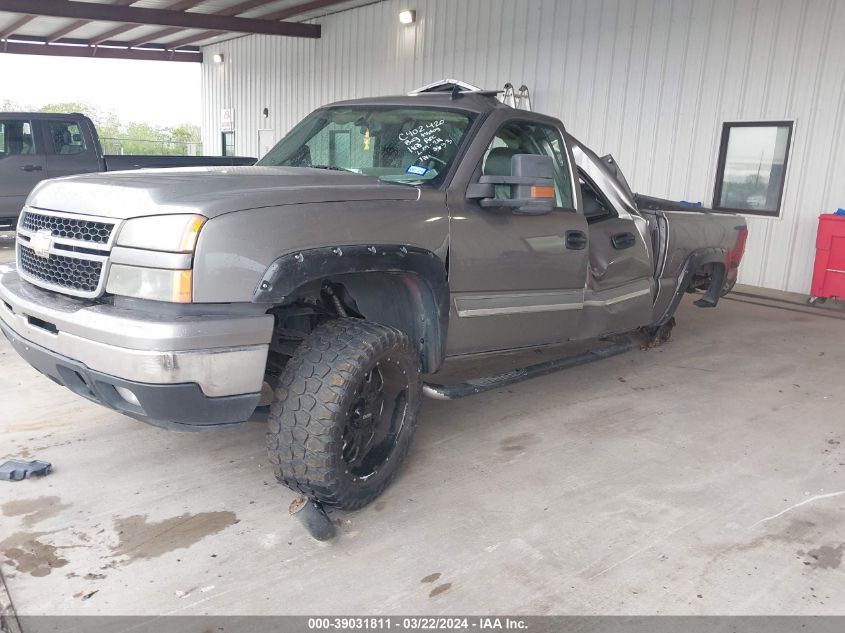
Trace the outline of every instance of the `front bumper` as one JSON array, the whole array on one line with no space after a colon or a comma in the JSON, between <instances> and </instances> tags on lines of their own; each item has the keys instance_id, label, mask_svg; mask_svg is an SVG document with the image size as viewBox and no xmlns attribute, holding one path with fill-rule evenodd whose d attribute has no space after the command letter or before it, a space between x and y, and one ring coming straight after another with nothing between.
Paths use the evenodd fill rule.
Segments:
<instances>
[{"instance_id":1,"label":"front bumper","mask_svg":"<svg viewBox=\"0 0 845 633\"><path fill-rule=\"evenodd\" d=\"M38 370L80 395L138 418L158 424L209 425L238 422L249 418L259 401L273 321L270 315L159 316L85 301L42 290L20 280L12 268L0 268L0 328L21 356ZM130 390L138 403L122 397L121 390Z\"/></svg>"}]
</instances>

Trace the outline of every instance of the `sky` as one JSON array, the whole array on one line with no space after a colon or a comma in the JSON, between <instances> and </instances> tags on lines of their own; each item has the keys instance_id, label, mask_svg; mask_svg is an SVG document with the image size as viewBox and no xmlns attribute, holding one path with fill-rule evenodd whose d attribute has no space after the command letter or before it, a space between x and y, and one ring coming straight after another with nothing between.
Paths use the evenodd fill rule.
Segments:
<instances>
[{"instance_id":1,"label":"sky","mask_svg":"<svg viewBox=\"0 0 845 633\"><path fill-rule=\"evenodd\" d=\"M25 106L37 108L49 103L64 102L84 102L104 111L114 111L122 122L141 122L163 127L170 127L185 123L201 124L201 64L195 63L52 57L31 55L0 54L0 101L8 99Z\"/></svg>"}]
</instances>

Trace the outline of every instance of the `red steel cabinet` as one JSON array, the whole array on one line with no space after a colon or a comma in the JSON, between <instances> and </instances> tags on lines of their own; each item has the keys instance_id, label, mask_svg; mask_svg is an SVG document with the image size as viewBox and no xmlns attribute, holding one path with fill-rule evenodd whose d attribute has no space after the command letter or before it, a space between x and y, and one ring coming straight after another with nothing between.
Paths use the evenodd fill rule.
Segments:
<instances>
[{"instance_id":1,"label":"red steel cabinet","mask_svg":"<svg viewBox=\"0 0 845 633\"><path fill-rule=\"evenodd\" d=\"M845 215L824 214L820 216L816 248L816 256L811 295L818 298L835 298L845 299Z\"/></svg>"}]
</instances>

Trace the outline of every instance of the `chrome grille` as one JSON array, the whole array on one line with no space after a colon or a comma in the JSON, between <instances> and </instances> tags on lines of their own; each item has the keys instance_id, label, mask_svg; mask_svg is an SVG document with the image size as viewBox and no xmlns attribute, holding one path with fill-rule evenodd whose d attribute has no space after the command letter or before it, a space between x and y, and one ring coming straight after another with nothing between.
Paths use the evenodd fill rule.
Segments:
<instances>
[{"instance_id":1,"label":"chrome grille","mask_svg":"<svg viewBox=\"0 0 845 633\"><path fill-rule=\"evenodd\" d=\"M115 225L112 223L54 215L48 215L26 210L21 224L24 229L34 232L49 228L54 236L72 240L101 244L107 244Z\"/></svg>"},{"instance_id":2,"label":"chrome grille","mask_svg":"<svg viewBox=\"0 0 845 633\"><path fill-rule=\"evenodd\" d=\"M86 298L96 298L103 294L109 267L109 256L121 222L111 218L25 208L18 226L17 235L17 253L18 271L21 278L37 286L69 295Z\"/></svg>"},{"instance_id":3,"label":"chrome grille","mask_svg":"<svg viewBox=\"0 0 845 633\"><path fill-rule=\"evenodd\" d=\"M47 283L51 286L87 294L96 292L99 287L104 263L100 261L51 254L46 258L37 256L34 250L20 243L19 250L18 266L23 272L32 277Z\"/></svg>"}]
</instances>

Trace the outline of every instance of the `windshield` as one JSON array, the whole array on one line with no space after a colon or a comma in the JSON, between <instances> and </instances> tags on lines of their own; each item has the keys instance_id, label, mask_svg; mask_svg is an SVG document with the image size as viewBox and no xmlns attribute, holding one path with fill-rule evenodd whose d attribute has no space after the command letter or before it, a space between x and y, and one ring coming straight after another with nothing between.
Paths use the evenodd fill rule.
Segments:
<instances>
[{"instance_id":1,"label":"windshield","mask_svg":"<svg viewBox=\"0 0 845 633\"><path fill-rule=\"evenodd\" d=\"M279 166L306 167L339 170L378 177L387 182L412 185L433 184L446 172L457 153L472 120L472 115L468 113L436 109L397 106L393 107L339 107L316 111L302 121L264 157L257 164L261 166Z\"/></svg>"}]
</instances>

